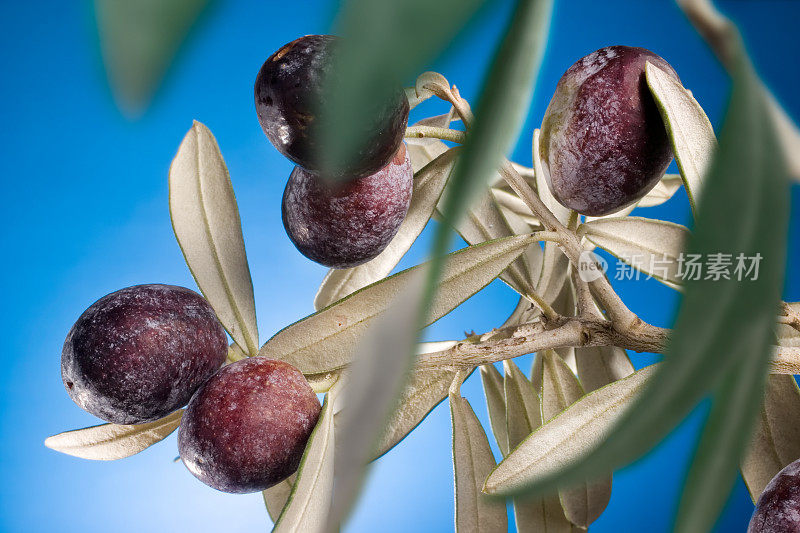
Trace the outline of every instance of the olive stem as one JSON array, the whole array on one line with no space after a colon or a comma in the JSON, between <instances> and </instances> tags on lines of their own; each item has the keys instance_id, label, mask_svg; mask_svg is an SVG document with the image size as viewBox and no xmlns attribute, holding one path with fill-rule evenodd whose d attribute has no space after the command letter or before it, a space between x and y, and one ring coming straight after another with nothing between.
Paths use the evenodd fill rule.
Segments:
<instances>
[{"instance_id":1,"label":"olive stem","mask_svg":"<svg viewBox=\"0 0 800 533\"><path fill-rule=\"evenodd\" d=\"M405 138L433 138L458 143L463 143L466 137L465 132L446 128L418 125L407 127L405 134Z\"/></svg>"}]
</instances>

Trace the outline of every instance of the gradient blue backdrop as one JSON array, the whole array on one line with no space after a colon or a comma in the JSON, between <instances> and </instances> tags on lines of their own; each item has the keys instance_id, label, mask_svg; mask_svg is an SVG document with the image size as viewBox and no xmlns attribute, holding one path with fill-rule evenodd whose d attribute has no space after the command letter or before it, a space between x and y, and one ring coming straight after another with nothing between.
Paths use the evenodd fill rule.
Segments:
<instances>
[{"instance_id":1,"label":"gradient blue backdrop","mask_svg":"<svg viewBox=\"0 0 800 533\"><path fill-rule=\"evenodd\" d=\"M221 0L193 33L149 111L136 123L125 120L114 106L104 80L88 2L0 2L0 177L4 194L1 273L3 370L0 374L0 530L5 531L262 531L269 523L259 495L232 496L202 486L177 462L174 436L134 457L113 463L84 461L46 450L41 441L49 434L98 423L69 400L60 381L59 358L64 336L81 311L101 295L131 284L161 282L195 287L171 232L167 206L167 168L192 118L205 122L217 136L238 196L253 277L262 339L312 310L312 298L325 270L299 256L283 233L279 212L281 190L292 166L268 144L257 123L252 102L252 84L258 68L272 50L302 34L326 32L336 9L330 0L285 2ZM531 132L540 120L558 77L574 60L606 44L647 46L669 60L718 126L726 105L727 81L723 71L671 1L571 0L557 3L548 52L528 120L514 155L517 161L529 165ZM454 527L449 412L443 404L410 437L375 465L363 498L345 531L449 531ZM593 531L669 531L679 492L704 413L702 406L654 452L615 475L614 497ZM759 70L793 117L800 117L797 24L800 6L792 1L725 1L720 4L742 27ZM512 3L504 0L483 11L468 36L459 38L435 66L472 99ZM434 325L430 338L458 338L466 330L486 331L514 307L516 297L497 281L457 311ZM655 324L670 325L675 309L676 295L656 282L621 282L618 289L636 312ZM721 531L743 531L753 506L740 480L717 527ZM664 205L646 214L688 223L689 213L684 193ZM475 376L464 387L482 421L487 417ZM429 243L427 232L403 264L419 262ZM800 300L798 281L792 279L786 287L787 299ZM790 242L797 248L799 223L795 212ZM788 271L797 273L800 258L795 250ZM634 355L637 367L652 361L651 356ZM435 113L442 107L427 103L420 112ZM530 357L520 363L528 371Z\"/></svg>"}]
</instances>

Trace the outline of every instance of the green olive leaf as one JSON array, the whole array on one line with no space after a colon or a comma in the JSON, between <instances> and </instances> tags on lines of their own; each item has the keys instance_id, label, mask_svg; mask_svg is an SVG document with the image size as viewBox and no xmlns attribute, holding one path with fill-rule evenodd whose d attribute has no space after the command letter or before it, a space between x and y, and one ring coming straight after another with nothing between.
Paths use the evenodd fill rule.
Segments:
<instances>
[{"instance_id":1,"label":"green olive leaf","mask_svg":"<svg viewBox=\"0 0 800 533\"><path fill-rule=\"evenodd\" d=\"M762 353L742 357L739 353L737 365L727 368L727 375L713 395L712 407L705 425L682 492L675 527L676 532L703 532L711 530L727 499L736 477L736 468L745 452L753 425L757 418L765 384L766 368L771 353L765 348ZM772 334L767 330L762 342L767 345Z\"/></svg>"},{"instance_id":2,"label":"green olive leaf","mask_svg":"<svg viewBox=\"0 0 800 533\"><path fill-rule=\"evenodd\" d=\"M755 503L770 480L782 469L800 456L800 427L797 423L800 418L800 390L793 376L787 375L769 375L767 381L763 403L747 451L740 464L741 473L753 501Z\"/></svg>"},{"instance_id":3,"label":"green olive leaf","mask_svg":"<svg viewBox=\"0 0 800 533\"><path fill-rule=\"evenodd\" d=\"M542 416L544 420L550 420L583 397L584 391L576 376L554 350L547 350L542 353L543 378L542 385ZM587 528L602 514L610 501L612 486L611 475L592 482L584 482L571 488L559 490L559 498L567 519L578 527Z\"/></svg>"},{"instance_id":4,"label":"green olive leaf","mask_svg":"<svg viewBox=\"0 0 800 533\"><path fill-rule=\"evenodd\" d=\"M704 38L722 63L729 71L735 68L737 56L742 53L742 46L740 34L733 23L718 11L711 0L678 0L678 4L684 11L697 30ZM800 131L771 93L767 89L766 94L773 123L776 129L788 170L795 179L800 180Z\"/></svg>"},{"instance_id":5,"label":"green olive leaf","mask_svg":"<svg viewBox=\"0 0 800 533\"><path fill-rule=\"evenodd\" d=\"M480 373L491 427L498 446L503 456L507 455L508 451L508 435L506 417L506 411L504 389L504 378L492 363L480 366Z\"/></svg>"},{"instance_id":6,"label":"green olive leaf","mask_svg":"<svg viewBox=\"0 0 800 533\"><path fill-rule=\"evenodd\" d=\"M95 14L103 59L109 80L118 104L122 110L136 115L145 107L181 44L194 24L210 2L206 0L139 0L135 1L115 0L94 0Z\"/></svg>"},{"instance_id":7,"label":"green olive leaf","mask_svg":"<svg viewBox=\"0 0 800 533\"><path fill-rule=\"evenodd\" d=\"M488 532L506 531L508 527L505 501L491 499L481 492L482 483L486 476L496 465L495 460L490 448L488 439L484 430L467 400L456 393L450 393L450 402L453 438L452 443L455 485L455 532Z\"/></svg>"},{"instance_id":8,"label":"green olive leaf","mask_svg":"<svg viewBox=\"0 0 800 533\"><path fill-rule=\"evenodd\" d=\"M667 73L648 62L645 69L647 83L659 109L672 145L673 153L684 181L693 211L697 212L697 204L701 194L704 178L710 166L717 147L717 141L711 124L703 110L694 98L673 75Z\"/></svg>"},{"instance_id":9,"label":"green olive leaf","mask_svg":"<svg viewBox=\"0 0 800 533\"><path fill-rule=\"evenodd\" d=\"M411 278L400 293L392 297L386 310L372 325L358 342L352 355L353 361L346 379L346 386L341 398L342 408L338 409L337 434L341 435L334 456L335 485L336 489L328 518L325 522L328 530L332 531L341 524L347 516L361 488L369 463L380 444L380 440L398 405L397 399L401 397L413 360L406 354L414 352L417 331L419 327L418 316L426 273L425 267L412 270Z\"/></svg>"},{"instance_id":10,"label":"green olive leaf","mask_svg":"<svg viewBox=\"0 0 800 533\"><path fill-rule=\"evenodd\" d=\"M512 360L504 360L504 394L506 403L508 448L513 449L542 424L542 414L540 400L531 383ZM540 531L569 533L572 528L564 513L557 494L552 494L543 498L533 499L521 498L513 500L515 521L519 533L535 533Z\"/></svg>"},{"instance_id":11,"label":"green olive leaf","mask_svg":"<svg viewBox=\"0 0 800 533\"><path fill-rule=\"evenodd\" d=\"M268 489L262 491L262 496L268 513L273 523L277 521L291 494L293 486L296 482L297 474L295 473L288 478Z\"/></svg>"},{"instance_id":12,"label":"green olive leaf","mask_svg":"<svg viewBox=\"0 0 800 533\"><path fill-rule=\"evenodd\" d=\"M602 347L581 347L575 348L577 374L583 387L586 392L591 392L611 383L629 376L634 372L634 368L625 350L614 346L604 346Z\"/></svg>"},{"instance_id":13,"label":"green olive leaf","mask_svg":"<svg viewBox=\"0 0 800 533\"><path fill-rule=\"evenodd\" d=\"M688 228L671 222L638 217L596 219L581 225L577 232L591 243L604 249L627 264L673 288L677 288L681 283L679 258L689 234Z\"/></svg>"},{"instance_id":14,"label":"green olive leaf","mask_svg":"<svg viewBox=\"0 0 800 533\"><path fill-rule=\"evenodd\" d=\"M510 453L487 478L483 491L489 494L508 495L517 492L534 480L555 472L591 451L613 431L614 426L624 412L635 400L655 372L656 364L639 371L628 377L589 393L535 431Z\"/></svg>"},{"instance_id":15,"label":"green olive leaf","mask_svg":"<svg viewBox=\"0 0 800 533\"><path fill-rule=\"evenodd\" d=\"M348 296L334 304L291 325L279 332L262 347L260 355L289 362L306 374L319 374L342 368L351 362L354 349L359 340L377 317L385 311L396 296L408 288L411 278L417 275L426 265L422 265L406 270L375 283ZM448 313L488 284L530 245L536 241L535 235L511 237L468 247L453 253L447 257L438 289L423 325L431 323Z\"/></svg>"},{"instance_id":16,"label":"green olive leaf","mask_svg":"<svg viewBox=\"0 0 800 533\"><path fill-rule=\"evenodd\" d=\"M169 170L169 207L174 232L187 264L201 291L216 313L217 317L236 343L250 356L258 353L258 335L252 283L244 245L238 208L228 172L215 138L206 126L196 121L183 140Z\"/></svg>"},{"instance_id":17,"label":"green olive leaf","mask_svg":"<svg viewBox=\"0 0 800 533\"><path fill-rule=\"evenodd\" d=\"M335 437L333 419L334 392L329 392L326 396L319 419L306 445L288 500L275 524L273 533L323 531L333 491ZM331 391L337 391L336 387Z\"/></svg>"},{"instance_id":18,"label":"green olive leaf","mask_svg":"<svg viewBox=\"0 0 800 533\"><path fill-rule=\"evenodd\" d=\"M44 443L47 447L65 454L85 459L96 460L116 460L134 455L142 451L165 438L178 428L183 413L181 409L159 420L150 423L130 425L104 424L61 433L47 438Z\"/></svg>"},{"instance_id":19,"label":"green olive leaf","mask_svg":"<svg viewBox=\"0 0 800 533\"><path fill-rule=\"evenodd\" d=\"M452 170L458 150L451 149L439 155L415 174L414 185L411 203L408 212L397 233L383 252L373 259L361 265L346 269L330 269L319 289L314 302L315 309L320 310L354 292L387 276L402 258L425 227L433 212Z\"/></svg>"}]
</instances>

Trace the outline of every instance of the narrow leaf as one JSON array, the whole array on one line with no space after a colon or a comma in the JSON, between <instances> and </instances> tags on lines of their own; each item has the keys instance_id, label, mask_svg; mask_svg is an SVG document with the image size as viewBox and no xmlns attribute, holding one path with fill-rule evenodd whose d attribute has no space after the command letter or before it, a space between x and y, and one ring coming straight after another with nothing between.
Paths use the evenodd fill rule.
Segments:
<instances>
[{"instance_id":1,"label":"narrow leaf","mask_svg":"<svg viewBox=\"0 0 800 533\"><path fill-rule=\"evenodd\" d=\"M483 532L490 533L507 530L507 517L505 503L501 500L492 500L481 492L481 487L486 476L496 465L484 430L467 400L456 394L450 394L450 401L453 436L453 455L455 486L455 505L456 509L455 528L456 532Z\"/></svg>"},{"instance_id":2,"label":"narrow leaf","mask_svg":"<svg viewBox=\"0 0 800 533\"><path fill-rule=\"evenodd\" d=\"M375 456L379 457L387 452L405 438L412 430L416 428L433 409L447 397L449 388L455 376L455 372L450 369L435 369L426 368L413 370L410 374L377 447Z\"/></svg>"},{"instance_id":3,"label":"narrow leaf","mask_svg":"<svg viewBox=\"0 0 800 533\"><path fill-rule=\"evenodd\" d=\"M649 62L646 67L646 79L650 90L653 95L666 127L680 172L683 178L693 210L696 211L702 188L704 177L708 170L717 147L717 143L713 128L704 111L693 97L674 76L665 72Z\"/></svg>"},{"instance_id":4,"label":"narrow leaf","mask_svg":"<svg viewBox=\"0 0 800 533\"><path fill-rule=\"evenodd\" d=\"M291 494L293 486L296 482L297 474L295 473L285 480L270 488L262 491L262 496L268 513L273 523L277 521Z\"/></svg>"},{"instance_id":5,"label":"narrow leaf","mask_svg":"<svg viewBox=\"0 0 800 533\"><path fill-rule=\"evenodd\" d=\"M151 423L131 425L104 424L61 433L47 438L43 444L49 448L66 454L85 459L98 460L116 460L134 455L142 451L165 438L179 426L183 411L182 409Z\"/></svg>"},{"instance_id":6,"label":"narrow leaf","mask_svg":"<svg viewBox=\"0 0 800 533\"><path fill-rule=\"evenodd\" d=\"M469 209L466 217L461 220L456 229L461 236L468 244L472 245L500 238L511 236L515 234L488 190ZM531 282L533 275L531 268L533 262L536 267L536 257L541 257L541 248L532 246L527 249L526 253L517 258L500 277L511 287L523 296L528 295L534 290ZM536 256L528 258L528 251L535 252ZM532 231L526 226L523 235Z\"/></svg>"},{"instance_id":7,"label":"narrow leaf","mask_svg":"<svg viewBox=\"0 0 800 533\"><path fill-rule=\"evenodd\" d=\"M537 192L540 198L545 205L556 217L561 222L565 224L569 218L571 210L558 202L550 191L549 178L544 167L541 163L540 150L540 129L535 129L533 134L532 151L532 156L534 164Z\"/></svg>"},{"instance_id":8,"label":"narrow leaf","mask_svg":"<svg viewBox=\"0 0 800 533\"><path fill-rule=\"evenodd\" d=\"M258 335L252 283L244 245L238 209L228 171L215 139L206 126L196 121L183 140L170 168L169 175L169 203L173 229L188 266L200 289L215 311L220 321L236 343L251 356L258 352Z\"/></svg>"},{"instance_id":9,"label":"narrow leaf","mask_svg":"<svg viewBox=\"0 0 800 533\"><path fill-rule=\"evenodd\" d=\"M388 308L358 342L354 349L353 360L347 380L347 386L341 400L342 404L337 423L337 434L341 436L334 455L335 485L336 489L328 518L325 523L329 532L342 524L349 512L360 490L369 462L373 457L383 432L398 405L397 400L401 395L413 360L407 356L413 352L418 327L418 311L421 307L424 282L426 273L424 268L413 270L412 277L399 295L392 297Z\"/></svg>"},{"instance_id":10,"label":"narrow leaf","mask_svg":"<svg viewBox=\"0 0 800 533\"><path fill-rule=\"evenodd\" d=\"M334 438L333 409L334 399L329 392L325 399L320 417L308 441L287 503L283 509L273 531L277 533L289 532L310 533L323 531L333 491L334 469Z\"/></svg>"},{"instance_id":11,"label":"narrow leaf","mask_svg":"<svg viewBox=\"0 0 800 533\"><path fill-rule=\"evenodd\" d=\"M503 377L493 364L489 364L480 366L480 373L491 426L493 433L499 448L503 456L507 455L508 451L508 435L506 419L506 410L504 394L504 384Z\"/></svg>"},{"instance_id":12,"label":"narrow leaf","mask_svg":"<svg viewBox=\"0 0 800 533\"><path fill-rule=\"evenodd\" d=\"M530 382L522 373L512 360L503 361L505 371L504 388L507 411L507 429L509 441L509 448L513 449L536 429L541 426L542 418L540 399ZM570 532L572 528L564 513L556 493L541 498L531 499L522 497L513 499L515 521L518 533L555 532Z\"/></svg>"},{"instance_id":13,"label":"narrow leaf","mask_svg":"<svg viewBox=\"0 0 800 533\"><path fill-rule=\"evenodd\" d=\"M440 197L453 167L458 150L454 149L441 154L415 175L412 199L408 212L397 233L383 252L375 258L364 264L349 269L331 269L320 286L314 302L315 309L320 310L354 292L387 276L405 254L422 231L430 218Z\"/></svg>"},{"instance_id":14,"label":"narrow leaf","mask_svg":"<svg viewBox=\"0 0 800 533\"><path fill-rule=\"evenodd\" d=\"M262 347L260 354L289 362L306 374L319 374L341 368L350 363L356 344L376 318L384 312L396 296L407 290L412 277L416 276L426 265L422 265L401 272L358 291L329 307L295 323L280 331ZM528 246L535 242L533 236L516 236L462 249L448 256L437 292L424 324L429 324L448 313L490 282Z\"/></svg>"},{"instance_id":15,"label":"narrow leaf","mask_svg":"<svg viewBox=\"0 0 800 533\"><path fill-rule=\"evenodd\" d=\"M766 368L771 353L766 349L760 354L751 353L746 357L739 357L739 364L729 367L728 374L713 398L712 408L706 423L682 493L675 529L676 532L704 533L712 529L732 489L736 476L736 468L745 450L749 436L758 414L766 377ZM767 344L771 335L766 329L762 343Z\"/></svg>"},{"instance_id":16,"label":"narrow leaf","mask_svg":"<svg viewBox=\"0 0 800 533\"><path fill-rule=\"evenodd\" d=\"M800 391L793 376L785 375L768 375L764 399L748 449L740 465L742 475L754 503L771 479L788 464L800 457L800 427L797 423L800 418Z\"/></svg>"},{"instance_id":17,"label":"narrow leaf","mask_svg":"<svg viewBox=\"0 0 800 533\"><path fill-rule=\"evenodd\" d=\"M544 420L550 420L579 400L583 395L583 390L577 378L563 360L553 350L548 350L542 353L543 365L542 412ZM611 474L592 482L584 482L571 488L559 490L560 501L567 519L572 523L582 528L588 528L602 513L610 501L612 485Z\"/></svg>"},{"instance_id":18,"label":"narrow leaf","mask_svg":"<svg viewBox=\"0 0 800 533\"><path fill-rule=\"evenodd\" d=\"M634 372L634 368L625 350L614 346L605 346L603 347L580 347L575 349L577 374L583 387L586 392L591 392L611 383L629 376Z\"/></svg>"},{"instance_id":19,"label":"narrow leaf","mask_svg":"<svg viewBox=\"0 0 800 533\"><path fill-rule=\"evenodd\" d=\"M616 257L649 276L657 279L674 288L680 285L680 257L689 234L688 228L671 222L637 217L595 219L580 226L579 233L592 243L608 251Z\"/></svg>"},{"instance_id":20,"label":"narrow leaf","mask_svg":"<svg viewBox=\"0 0 800 533\"><path fill-rule=\"evenodd\" d=\"M195 22L208 4L209 0L138 0L134 2L122 0L94 0L101 49L108 77L119 106L128 113L139 113L147 104L182 42Z\"/></svg>"},{"instance_id":21,"label":"narrow leaf","mask_svg":"<svg viewBox=\"0 0 800 533\"><path fill-rule=\"evenodd\" d=\"M633 403L655 371L655 365L641 370L630 376L588 394L534 432L506 457L489 476L483 490L490 494L510 494L578 459L597 447L611 432L622 414Z\"/></svg>"},{"instance_id":22,"label":"narrow leaf","mask_svg":"<svg viewBox=\"0 0 800 533\"><path fill-rule=\"evenodd\" d=\"M681 175L673 174L665 174L652 190L636 204L636 207L652 207L660 205L670 200L683 184Z\"/></svg>"}]
</instances>

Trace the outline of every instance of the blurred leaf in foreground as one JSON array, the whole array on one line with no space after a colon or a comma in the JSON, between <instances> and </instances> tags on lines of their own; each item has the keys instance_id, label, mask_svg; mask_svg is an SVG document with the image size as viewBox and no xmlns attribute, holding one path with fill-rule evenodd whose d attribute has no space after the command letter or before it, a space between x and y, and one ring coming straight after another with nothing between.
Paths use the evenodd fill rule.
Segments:
<instances>
[{"instance_id":1,"label":"blurred leaf in foreground","mask_svg":"<svg viewBox=\"0 0 800 533\"><path fill-rule=\"evenodd\" d=\"M137 115L145 108L184 39L193 25L210 2L209 0L95 0L96 20L102 53L110 84L119 107L128 114Z\"/></svg>"}]
</instances>

